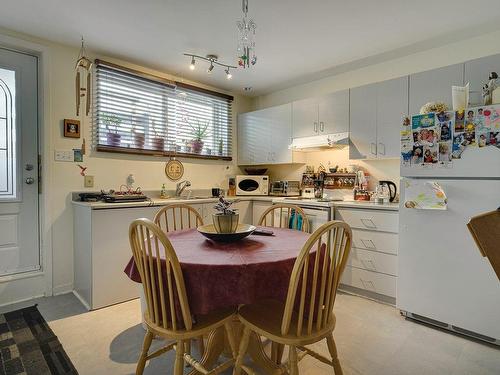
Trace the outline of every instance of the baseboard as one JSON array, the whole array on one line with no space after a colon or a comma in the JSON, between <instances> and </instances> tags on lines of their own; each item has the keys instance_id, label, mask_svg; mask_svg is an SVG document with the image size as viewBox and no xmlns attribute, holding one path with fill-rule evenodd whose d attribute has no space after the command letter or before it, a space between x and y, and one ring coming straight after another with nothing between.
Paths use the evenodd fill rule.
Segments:
<instances>
[{"instance_id":1,"label":"baseboard","mask_svg":"<svg viewBox=\"0 0 500 375\"><path fill-rule=\"evenodd\" d=\"M33 300L39 298L45 297L44 293L40 295L32 296L32 297L20 299L18 300L10 301L6 303L0 304L0 307L8 306L11 305L25 302Z\"/></svg>"},{"instance_id":2,"label":"baseboard","mask_svg":"<svg viewBox=\"0 0 500 375\"><path fill-rule=\"evenodd\" d=\"M75 297L79 300L88 311L92 310L91 309L89 305L87 303L80 295L77 291L73 290L72 292Z\"/></svg>"},{"instance_id":3,"label":"baseboard","mask_svg":"<svg viewBox=\"0 0 500 375\"><path fill-rule=\"evenodd\" d=\"M73 290L73 284L71 283L67 283L69 284L65 284L56 286L53 287L52 294L55 296L63 294L71 293Z\"/></svg>"}]
</instances>

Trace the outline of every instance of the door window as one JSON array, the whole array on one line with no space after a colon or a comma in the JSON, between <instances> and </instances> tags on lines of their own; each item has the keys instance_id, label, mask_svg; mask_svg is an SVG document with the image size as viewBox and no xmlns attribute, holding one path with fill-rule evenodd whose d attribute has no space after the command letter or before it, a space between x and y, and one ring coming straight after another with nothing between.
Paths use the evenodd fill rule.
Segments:
<instances>
[{"instance_id":1,"label":"door window","mask_svg":"<svg viewBox=\"0 0 500 375\"><path fill-rule=\"evenodd\" d=\"M15 71L0 68L0 200L16 199L17 195L16 166L17 168L16 153L16 142L15 100Z\"/></svg>"}]
</instances>

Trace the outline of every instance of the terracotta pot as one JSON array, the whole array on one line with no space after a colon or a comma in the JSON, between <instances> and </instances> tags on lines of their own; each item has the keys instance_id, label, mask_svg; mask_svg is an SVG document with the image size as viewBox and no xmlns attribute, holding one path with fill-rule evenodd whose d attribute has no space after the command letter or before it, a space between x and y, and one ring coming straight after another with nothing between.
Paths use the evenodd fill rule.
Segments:
<instances>
[{"instance_id":1,"label":"terracotta pot","mask_svg":"<svg viewBox=\"0 0 500 375\"><path fill-rule=\"evenodd\" d=\"M164 144L165 140L162 138L158 138L158 137L156 138L152 138L151 141L151 145L152 149L162 151L164 150Z\"/></svg>"},{"instance_id":2,"label":"terracotta pot","mask_svg":"<svg viewBox=\"0 0 500 375\"><path fill-rule=\"evenodd\" d=\"M200 154L201 153L203 149L204 143L202 140L193 140L189 143L191 143L192 152L198 154Z\"/></svg>"},{"instance_id":3,"label":"terracotta pot","mask_svg":"<svg viewBox=\"0 0 500 375\"><path fill-rule=\"evenodd\" d=\"M112 132L108 132L106 135L107 139L107 145L116 147L120 146L121 140L121 135L117 133Z\"/></svg>"},{"instance_id":4,"label":"terracotta pot","mask_svg":"<svg viewBox=\"0 0 500 375\"><path fill-rule=\"evenodd\" d=\"M136 148L140 149L144 149L145 141L145 135L141 133L133 133L133 147Z\"/></svg>"},{"instance_id":5,"label":"terracotta pot","mask_svg":"<svg viewBox=\"0 0 500 375\"><path fill-rule=\"evenodd\" d=\"M238 227L239 219L239 214L235 214L227 215L220 213L214 213L213 216L213 222L215 229L218 233L234 233Z\"/></svg>"}]
</instances>

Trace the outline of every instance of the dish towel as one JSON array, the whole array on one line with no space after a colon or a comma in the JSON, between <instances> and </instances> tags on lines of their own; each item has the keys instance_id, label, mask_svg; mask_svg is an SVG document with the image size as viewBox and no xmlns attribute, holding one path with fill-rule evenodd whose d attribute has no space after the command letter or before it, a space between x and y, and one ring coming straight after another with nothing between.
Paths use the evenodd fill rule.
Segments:
<instances>
[{"instance_id":1,"label":"dish towel","mask_svg":"<svg viewBox=\"0 0 500 375\"><path fill-rule=\"evenodd\" d=\"M297 212L293 209L292 208L291 213L289 220L289 224L288 228L290 229L294 229L295 217L297 214L297 225L296 229L298 230L302 230L303 220L302 215L295 213Z\"/></svg>"}]
</instances>

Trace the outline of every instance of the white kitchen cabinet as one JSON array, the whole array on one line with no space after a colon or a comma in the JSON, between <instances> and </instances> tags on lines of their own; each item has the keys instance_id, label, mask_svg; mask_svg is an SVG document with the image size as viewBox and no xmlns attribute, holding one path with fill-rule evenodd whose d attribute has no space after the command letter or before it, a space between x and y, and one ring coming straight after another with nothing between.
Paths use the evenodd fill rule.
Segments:
<instances>
[{"instance_id":1,"label":"white kitchen cabinet","mask_svg":"<svg viewBox=\"0 0 500 375\"><path fill-rule=\"evenodd\" d=\"M409 88L409 112L410 116L419 113L421 107L428 102L441 101L447 104L449 108L452 108L452 92L451 87L454 85L462 86L464 81L464 64L453 65L427 71L410 75Z\"/></svg>"},{"instance_id":2,"label":"white kitchen cabinet","mask_svg":"<svg viewBox=\"0 0 500 375\"><path fill-rule=\"evenodd\" d=\"M342 90L317 98L310 98L293 102L292 107L292 115L293 129L292 134L294 138L312 136L322 134L327 134L343 132L347 132L349 125L349 90Z\"/></svg>"},{"instance_id":3,"label":"white kitchen cabinet","mask_svg":"<svg viewBox=\"0 0 500 375\"><path fill-rule=\"evenodd\" d=\"M500 54L498 54L469 61L465 63L465 70L464 83L470 82L470 97L472 105L483 105L482 96L482 86L488 82L489 76L491 72L495 72L500 75Z\"/></svg>"},{"instance_id":4,"label":"white kitchen cabinet","mask_svg":"<svg viewBox=\"0 0 500 375\"><path fill-rule=\"evenodd\" d=\"M403 77L351 89L350 108L350 159L382 159L399 157L400 151L400 141L399 134L403 116L408 115L408 77Z\"/></svg>"},{"instance_id":5,"label":"white kitchen cabinet","mask_svg":"<svg viewBox=\"0 0 500 375\"><path fill-rule=\"evenodd\" d=\"M239 222L243 224L252 224L253 222L253 209L252 211L253 202L249 201L241 201L234 203L232 207L238 210L239 216Z\"/></svg>"},{"instance_id":6,"label":"white kitchen cabinet","mask_svg":"<svg viewBox=\"0 0 500 375\"><path fill-rule=\"evenodd\" d=\"M279 106L273 107L257 111L245 113L238 116L238 165L274 164L293 163L293 154L289 147L291 143L291 128L292 124L291 103Z\"/></svg>"},{"instance_id":7,"label":"white kitchen cabinet","mask_svg":"<svg viewBox=\"0 0 500 375\"><path fill-rule=\"evenodd\" d=\"M335 218L346 222L352 229L352 248L348 259L347 266L341 279L341 288L346 291L379 299L391 303L395 303L398 268L398 233L399 215L398 211L343 208L336 208Z\"/></svg>"},{"instance_id":8,"label":"white kitchen cabinet","mask_svg":"<svg viewBox=\"0 0 500 375\"><path fill-rule=\"evenodd\" d=\"M272 201L253 201L252 213L252 217L253 225L258 225L258 223L264 211L272 205Z\"/></svg>"},{"instance_id":9,"label":"white kitchen cabinet","mask_svg":"<svg viewBox=\"0 0 500 375\"><path fill-rule=\"evenodd\" d=\"M376 120L377 104L377 84L372 84L354 88L350 90L350 127L349 159L375 159L377 156L376 148L377 126Z\"/></svg>"}]
</instances>

